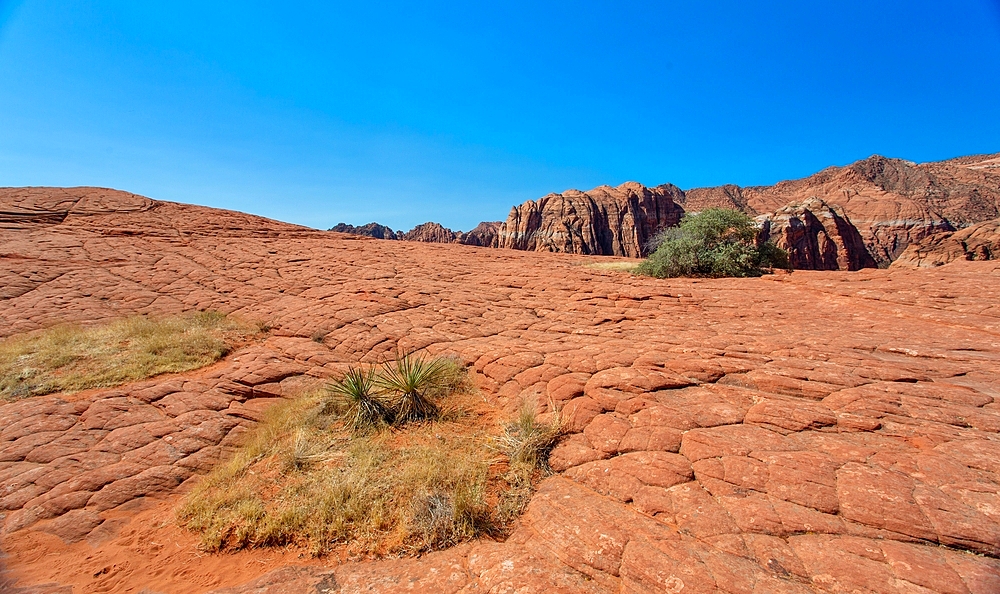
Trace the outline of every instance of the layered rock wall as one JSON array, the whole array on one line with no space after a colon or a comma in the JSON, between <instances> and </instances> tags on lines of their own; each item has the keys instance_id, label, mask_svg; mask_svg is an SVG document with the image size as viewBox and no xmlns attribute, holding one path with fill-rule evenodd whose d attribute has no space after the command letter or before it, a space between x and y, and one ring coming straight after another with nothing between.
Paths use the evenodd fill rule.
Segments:
<instances>
[{"instance_id":1,"label":"layered rock wall","mask_svg":"<svg viewBox=\"0 0 1000 594\"><path fill-rule=\"evenodd\" d=\"M635 182L628 182L617 187L601 186L587 192L572 190L559 194L550 194L536 201L529 201L513 208L508 218L498 229L497 247L523 250L637 257L645 255L648 244L660 230L678 224L684 209L675 202L684 195L678 187L667 184L650 189Z\"/></svg>"},{"instance_id":2,"label":"layered rock wall","mask_svg":"<svg viewBox=\"0 0 1000 594\"><path fill-rule=\"evenodd\" d=\"M771 214L758 217L762 224L759 241L771 240L779 247L787 251L792 268L814 270L857 270L864 268L876 267L876 263L869 253L859 232L839 207L829 205L821 200L814 198L801 203L788 205Z\"/></svg>"},{"instance_id":3,"label":"layered rock wall","mask_svg":"<svg viewBox=\"0 0 1000 594\"><path fill-rule=\"evenodd\" d=\"M995 219L952 233L941 233L930 236L915 244L911 244L892 265L896 267L909 267L914 268L939 266L957 260L989 260L1000 259L1000 219Z\"/></svg>"},{"instance_id":4,"label":"layered rock wall","mask_svg":"<svg viewBox=\"0 0 1000 594\"><path fill-rule=\"evenodd\" d=\"M633 182L614 188L602 186L586 192L571 190L515 206L499 232L497 246L525 250L627 256L645 255L649 239L663 228L675 224L683 212L696 212L712 207L737 209L782 225L781 233L792 233L784 239L796 253L792 255L796 267L828 269L836 263L837 269L854 269L871 265L887 266L911 244L936 233L953 231L1000 216L1000 154L921 164L875 156L844 167L831 167L809 177L768 186L744 187L728 185L683 191L671 185L648 188ZM814 198L824 205L806 215L801 206ZM793 237L800 229L805 236Z\"/></svg>"}]
</instances>

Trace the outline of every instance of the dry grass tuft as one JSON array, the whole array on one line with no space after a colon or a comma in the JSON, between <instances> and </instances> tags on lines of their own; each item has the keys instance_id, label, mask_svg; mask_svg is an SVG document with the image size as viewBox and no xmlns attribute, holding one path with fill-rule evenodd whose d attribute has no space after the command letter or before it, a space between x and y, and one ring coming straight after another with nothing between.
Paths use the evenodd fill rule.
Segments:
<instances>
[{"instance_id":1,"label":"dry grass tuft","mask_svg":"<svg viewBox=\"0 0 1000 594\"><path fill-rule=\"evenodd\" d=\"M321 389L271 408L231 459L206 476L184 500L177 514L180 524L201 533L203 548L213 551L251 547L297 545L306 547L317 556L336 551L353 558L412 553L443 548L483 534L502 534L516 515L499 513L513 488L518 490L518 502L530 496L532 471L519 473L517 486L507 481L510 465L498 451L496 440L503 429L495 413L473 389L462 365L456 361L437 359L445 370L433 398L441 409L440 419L384 431L356 433L350 426L350 408Z\"/></svg>"},{"instance_id":2,"label":"dry grass tuft","mask_svg":"<svg viewBox=\"0 0 1000 594\"><path fill-rule=\"evenodd\" d=\"M534 484L541 478L552 473L548 463L549 454L556 444L562 429L561 415L550 401L551 418L548 423L539 422L536 406L526 402L522 405L517 419L507 424L502 433L495 439L496 447L507 456L509 467L503 478L509 487L500 499L497 514L502 523L508 523L521 514L527 505L534 490Z\"/></svg>"},{"instance_id":3,"label":"dry grass tuft","mask_svg":"<svg viewBox=\"0 0 1000 594\"><path fill-rule=\"evenodd\" d=\"M56 392L115 386L165 373L188 371L213 363L228 353L232 347L258 334L259 330L252 325L235 320L219 312L207 311L189 315L159 318L135 316L97 326L62 325L0 341L0 399L10 400Z\"/></svg>"},{"instance_id":4,"label":"dry grass tuft","mask_svg":"<svg viewBox=\"0 0 1000 594\"><path fill-rule=\"evenodd\" d=\"M594 261L583 264L585 267L598 270L602 270L623 272L634 273L638 268L642 261L619 261Z\"/></svg>"}]
</instances>

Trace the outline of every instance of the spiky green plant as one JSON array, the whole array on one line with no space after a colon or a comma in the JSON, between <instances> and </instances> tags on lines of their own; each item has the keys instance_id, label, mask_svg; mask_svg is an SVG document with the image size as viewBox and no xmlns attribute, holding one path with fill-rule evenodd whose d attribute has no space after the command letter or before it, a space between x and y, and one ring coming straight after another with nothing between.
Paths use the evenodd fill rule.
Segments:
<instances>
[{"instance_id":1,"label":"spiky green plant","mask_svg":"<svg viewBox=\"0 0 1000 594\"><path fill-rule=\"evenodd\" d=\"M397 424L426 420L432 420L439 417L440 409L428 395L440 389L442 383L446 381L446 373L449 368L447 359L428 359L414 356L410 353L397 353L395 359L383 364L382 373L377 376L376 383L385 391L396 397L395 420Z\"/></svg>"},{"instance_id":2,"label":"spiky green plant","mask_svg":"<svg viewBox=\"0 0 1000 594\"><path fill-rule=\"evenodd\" d=\"M374 368L364 369L351 367L341 379L334 382L329 386L329 391L343 402L345 410L344 418L348 427L356 434L367 434L378 430L392 422L393 417L392 412L376 395L376 372Z\"/></svg>"}]
</instances>

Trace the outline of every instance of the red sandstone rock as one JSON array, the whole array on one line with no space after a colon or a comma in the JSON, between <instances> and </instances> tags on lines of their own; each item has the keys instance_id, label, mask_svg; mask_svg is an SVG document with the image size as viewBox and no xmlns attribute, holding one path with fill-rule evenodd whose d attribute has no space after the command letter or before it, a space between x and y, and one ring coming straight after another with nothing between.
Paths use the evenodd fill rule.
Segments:
<instances>
[{"instance_id":1,"label":"red sandstone rock","mask_svg":"<svg viewBox=\"0 0 1000 594\"><path fill-rule=\"evenodd\" d=\"M3 211L17 212L0 229L2 337L65 321L96 322L131 313L173 314L200 307L219 309L272 325L271 337L207 369L84 394L44 396L0 405L0 493L8 571L35 582L87 583L58 566L76 548L50 549L58 554L34 558L24 542L82 548L120 529L137 501L173 494L179 482L210 469L269 403L360 361L375 362L399 348L422 348L469 362L488 402L514 412L524 399L560 407L566 432L549 459L557 475L546 481L507 542L474 542L424 557L279 571L233 592L278 592L336 582L341 591L547 591L564 592L725 591L730 592L919 591L990 592L1000 590L1000 396L995 379L1000 373L1000 263L960 260L935 269L861 270L851 274L805 271L759 279L653 280L583 267L579 256L372 241L285 225L236 213L156 202L111 190L3 190ZM118 543L133 565L103 589L134 592L146 586L136 548L149 542ZM177 591L205 591L185 577L211 559L192 557L173 574Z\"/></svg>"},{"instance_id":2,"label":"red sandstone rock","mask_svg":"<svg viewBox=\"0 0 1000 594\"><path fill-rule=\"evenodd\" d=\"M772 240L779 247L788 252L790 264L797 269L826 270L855 270L868 267L876 267L876 263L869 253L860 234L840 208L831 206L821 200L813 198L800 203L792 203L771 214L761 217L762 225L759 241Z\"/></svg>"},{"instance_id":3,"label":"red sandstone rock","mask_svg":"<svg viewBox=\"0 0 1000 594\"><path fill-rule=\"evenodd\" d=\"M768 186L742 188L732 185L682 191L670 185L647 188L633 182L614 188L603 186L585 193L575 190L547 196L515 207L501 229L497 246L507 248L589 254L643 256L649 241L661 228L675 224L681 212L698 212L710 207L732 208L754 215L767 216L778 229L770 233L793 250L794 264L809 269L851 269L891 263L911 244L938 232L959 229L1000 216L1000 168L996 168L997 154L920 164L874 156L844 167L831 167L809 177Z\"/></svg>"},{"instance_id":4,"label":"red sandstone rock","mask_svg":"<svg viewBox=\"0 0 1000 594\"><path fill-rule=\"evenodd\" d=\"M1000 258L1000 219L994 219L954 232L945 232L933 234L918 242L910 245L892 265L898 267L930 267L939 266L957 260L988 260Z\"/></svg>"},{"instance_id":5,"label":"red sandstone rock","mask_svg":"<svg viewBox=\"0 0 1000 594\"><path fill-rule=\"evenodd\" d=\"M508 218L498 230L497 247L525 250L638 257L645 254L648 243L660 230L677 224L683 211L674 201L683 194L675 186L665 185L650 189L632 181L617 187L601 186L587 192L572 190L559 194L550 194L536 201L529 201L513 208Z\"/></svg>"}]
</instances>

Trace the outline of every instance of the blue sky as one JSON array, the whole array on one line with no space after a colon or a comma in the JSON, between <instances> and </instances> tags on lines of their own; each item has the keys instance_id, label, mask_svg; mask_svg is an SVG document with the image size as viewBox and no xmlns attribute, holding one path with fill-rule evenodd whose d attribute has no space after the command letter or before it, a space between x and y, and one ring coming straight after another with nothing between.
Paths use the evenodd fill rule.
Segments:
<instances>
[{"instance_id":1,"label":"blue sky","mask_svg":"<svg viewBox=\"0 0 1000 594\"><path fill-rule=\"evenodd\" d=\"M994 0L911 1L631 2L284 3L0 1L0 185L94 185L118 188L157 198L240 210L319 228L376 220L402 230L431 219L465 231L481 220L503 220L513 205L555 191L635 180L651 186L669 181L685 188L722 184L769 184L877 153L919 161L1000 150L1000 3Z\"/></svg>"}]
</instances>

